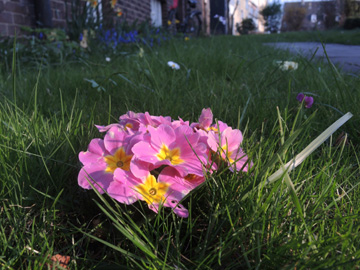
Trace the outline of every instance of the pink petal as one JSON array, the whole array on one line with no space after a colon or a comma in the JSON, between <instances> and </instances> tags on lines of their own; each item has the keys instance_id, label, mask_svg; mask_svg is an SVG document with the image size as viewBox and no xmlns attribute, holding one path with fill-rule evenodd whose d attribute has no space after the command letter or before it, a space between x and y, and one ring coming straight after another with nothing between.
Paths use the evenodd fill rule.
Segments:
<instances>
[{"instance_id":1,"label":"pink petal","mask_svg":"<svg viewBox=\"0 0 360 270\"><path fill-rule=\"evenodd\" d=\"M117 200L122 203L129 204L131 204L138 200L138 192L136 192L135 187L137 185L141 183L141 180L135 177L131 172L125 171L121 169L116 169L114 173L114 181L112 182L107 190L108 194L113 198Z\"/></svg>"},{"instance_id":2,"label":"pink petal","mask_svg":"<svg viewBox=\"0 0 360 270\"><path fill-rule=\"evenodd\" d=\"M207 143L209 147L210 147L212 151L217 152L219 147L219 135L214 132L215 131L210 131L208 134L208 136Z\"/></svg>"},{"instance_id":3,"label":"pink petal","mask_svg":"<svg viewBox=\"0 0 360 270\"><path fill-rule=\"evenodd\" d=\"M96 165L97 164L93 165L84 166L80 171L78 177L78 185L85 189L92 189L91 185L90 185L89 181L95 186L100 193L104 193L103 189L104 190L106 191L110 184L113 180L113 174L105 172L106 166L106 164Z\"/></svg>"},{"instance_id":4,"label":"pink petal","mask_svg":"<svg viewBox=\"0 0 360 270\"><path fill-rule=\"evenodd\" d=\"M213 125L211 126L217 129L219 129L218 133L219 131L220 133L223 132L227 127L228 129L228 125L225 123L221 121L217 121L217 125L216 123Z\"/></svg>"},{"instance_id":5,"label":"pink petal","mask_svg":"<svg viewBox=\"0 0 360 270\"><path fill-rule=\"evenodd\" d=\"M120 116L119 118L120 120L125 119L138 119L138 114L131 111L128 111L127 113Z\"/></svg>"},{"instance_id":6,"label":"pink petal","mask_svg":"<svg viewBox=\"0 0 360 270\"><path fill-rule=\"evenodd\" d=\"M231 152L239 148L240 145L243 139L241 131L236 129L233 130L231 127L227 127L222 134L222 138L221 144L224 145L225 145L227 141L228 147L228 151L232 151Z\"/></svg>"},{"instance_id":7,"label":"pink petal","mask_svg":"<svg viewBox=\"0 0 360 270\"><path fill-rule=\"evenodd\" d=\"M142 141L143 142L139 142L132 147L132 153L133 151L135 157L143 161L156 165L161 164L158 162L160 162L156 156L159 152L159 150L154 149L149 143ZM166 162L166 160L164 160L165 162L160 163L163 164L170 164L170 162Z\"/></svg>"},{"instance_id":8,"label":"pink petal","mask_svg":"<svg viewBox=\"0 0 360 270\"><path fill-rule=\"evenodd\" d=\"M203 109L201 114L199 118L199 123L201 128L206 129L212 124L213 120L213 114L210 108L206 108L208 109Z\"/></svg>"},{"instance_id":9,"label":"pink petal","mask_svg":"<svg viewBox=\"0 0 360 270\"><path fill-rule=\"evenodd\" d=\"M189 126L189 121L182 121L184 120L179 117L179 120L175 120L171 122L171 126L175 129L180 126L183 125Z\"/></svg>"},{"instance_id":10,"label":"pink petal","mask_svg":"<svg viewBox=\"0 0 360 270\"><path fill-rule=\"evenodd\" d=\"M83 151L79 153L79 159L82 164L85 165L93 163L96 163L101 161L105 155L109 154L110 153L106 151L103 140L99 139L93 139L90 143L88 147L88 151L84 152Z\"/></svg>"},{"instance_id":11,"label":"pink petal","mask_svg":"<svg viewBox=\"0 0 360 270\"><path fill-rule=\"evenodd\" d=\"M95 126L99 131L100 132L105 132L109 130L111 128L115 126L119 127L121 126L117 123L113 124L111 124L106 126L96 125Z\"/></svg>"},{"instance_id":12,"label":"pink petal","mask_svg":"<svg viewBox=\"0 0 360 270\"><path fill-rule=\"evenodd\" d=\"M247 172L250 168L252 165L251 161L249 165L249 163L244 166L244 165L248 160L248 158L246 154L239 148L237 155L235 150L231 156L231 158L235 161L235 165L236 171L240 171L241 170L245 172ZM233 173L234 171L234 164L229 164L230 166L229 170L230 169Z\"/></svg>"},{"instance_id":13,"label":"pink petal","mask_svg":"<svg viewBox=\"0 0 360 270\"><path fill-rule=\"evenodd\" d=\"M80 152L79 155L79 159L80 161L84 166L93 163L98 163L103 161L104 159L104 157L100 155L92 153L88 151L84 152Z\"/></svg>"},{"instance_id":14,"label":"pink petal","mask_svg":"<svg viewBox=\"0 0 360 270\"><path fill-rule=\"evenodd\" d=\"M108 188L107 191L110 197L111 197L122 203L127 204L131 204L137 201L138 197L136 196L135 191L130 188L124 184L121 183L117 181L113 181Z\"/></svg>"},{"instance_id":15,"label":"pink petal","mask_svg":"<svg viewBox=\"0 0 360 270\"><path fill-rule=\"evenodd\" d=\"M147 177L151 170L155 169L155 167L150 163L135 158L131 161L130 166L130 170L135 177L142 179L146 177Z\"/></svg>"},{"instance_id":16,"label":"pink petal","mask_svg":"<svg viewBox=\"0 0 360 270\"><path fill-rule=\"evenodd\" d=\"M187 209L176 200L166 200L166 204L165 202L164 206L169 207L171 207L175 214L183 218L187 218L189 214Z\"/></svg>"},{"instance_id":17,"label":"pink petal","mask_svg":"<svg viewBox=\"0 0 360 270\"><path fill-rule=\"evenodd\" d=\"M96 139L91 140L91 141L88 147L88 151L102 156L106 154L106 149L104 145L104 141L101 139L96 138Z\"/></svg>"},{"instance_id":18,"label":"pink petal","mask_svg":"<svg viewBox=\"0 0 360 270\"><path fill-rule=\"evenodd\" d=\"M170 185L168 193L169 199L170 197L172 198L180 201L182 199L192 190L198 186L205 181L205 177L195 177L194 181L185 180L177 171L175 168L169 167L167 167L163 169L158 178L158 181L161 182L169 183Z\"/></svg>"},{"instance_id":19,"label":"pink petal","mask_svg":"<svg viewBox=\"0 0 360 270\"><path fill-rule=\"evenodd\" d=\"M124 147L124 145L129 135L127 135L125 131L121 128L117 127L112 127L106 134L104 139L104 143L107 150L113 155L120 147Z\"/></svg>"},{"instance_id":20,"label":"pink petal","mask_svg":"<svg viewBox=\"0 0 360 270\"><path fill-rule=\"evenodd\" d=\"M167 145L168 146L176 139L174 130L171 126L162 124L158 128L148 127L149 132L151 136L151 142L152 146L156 149L160 149L163 144Z\"/></svg>"}]
</instances>

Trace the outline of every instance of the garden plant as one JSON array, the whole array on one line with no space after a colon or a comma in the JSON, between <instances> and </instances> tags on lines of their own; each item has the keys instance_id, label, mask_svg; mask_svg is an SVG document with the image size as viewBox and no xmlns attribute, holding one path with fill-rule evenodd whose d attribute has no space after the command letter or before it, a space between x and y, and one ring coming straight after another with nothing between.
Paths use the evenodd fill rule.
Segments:
<instances>
[{"instance_id":1,"label":"garden plant","mask_svg":"<svg viewBox=\"0 0 360 270\"><path fill-rule=\"evenodd\" d=\"M60 54L46 53L50 45L35 38L40 51L31 51L21 45L23 40L11 40L0 42L0 214L0 269L339 269L355 269L360 267L360 196L359 125L360 79L325 61L303 58L261 44L263 40L268 41L286 38L279 35L234 37L220 36L185 39L180 36L170 37L160 29L128 29L121 34L115 29L100 29L94 37L89 37L89 48L81 48L79 39L58 49ZM343 34L350 36L354 31ZM319 38L315 33L311 38Z\"/></svg>"}]
</instances>

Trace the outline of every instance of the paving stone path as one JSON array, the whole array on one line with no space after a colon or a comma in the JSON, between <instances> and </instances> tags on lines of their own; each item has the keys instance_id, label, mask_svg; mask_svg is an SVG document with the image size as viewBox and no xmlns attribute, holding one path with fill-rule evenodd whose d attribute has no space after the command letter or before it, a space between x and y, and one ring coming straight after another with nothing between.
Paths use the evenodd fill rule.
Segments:
<instances>
[{"instance_id":1,"label":"paving stone path","mask_svg":"<svg viewBox=\"0 0 360 270\"><path fill-rule=\"evenodd\" d=\"M345 72L360 76L360 46L351 45L333 44L325 44L325 49L328 56L332 63L336 64ZM283 42L279 42L275 43L263 43L266 45L272 46L281 49L288 50L292 53L301 54L307 57L311 57L316 51L315 57L327 61L325 53L323 47L321 43L311 42L295 42L291 43Z\"/></svg>"}]
</instances>

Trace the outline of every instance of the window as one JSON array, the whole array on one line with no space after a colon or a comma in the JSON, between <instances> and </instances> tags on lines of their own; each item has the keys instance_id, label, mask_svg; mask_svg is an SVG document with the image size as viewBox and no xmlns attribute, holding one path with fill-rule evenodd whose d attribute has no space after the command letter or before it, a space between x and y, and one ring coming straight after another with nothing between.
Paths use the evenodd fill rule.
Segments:
<instances>
[{"instance_id":1,"label":"window","mask_svg":"<svg viewBox=\"0 0 360 270\"><path fill-rule=\"evenodd\" d=\"M317 21L317 15L315 14L311 14L311 19L310 19L312 23L316 23Z\"/></svg>"}]
</instances>

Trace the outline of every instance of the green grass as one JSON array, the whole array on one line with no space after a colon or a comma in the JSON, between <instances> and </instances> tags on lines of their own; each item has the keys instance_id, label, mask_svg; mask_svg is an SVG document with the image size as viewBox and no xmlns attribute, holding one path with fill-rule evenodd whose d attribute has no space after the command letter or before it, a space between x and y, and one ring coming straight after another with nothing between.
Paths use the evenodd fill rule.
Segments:
<instances>
[{"instance_id":1,"label":"green grass","mask_svg":"<svg viewBox=\"0 0 360 270\"><path fill-rule=\"evenodd\" d=\"M173 40L160 47L146 48L144 57L138 57L136 48L107 62L104 56L95 55L74 63L64 63L60 66L29 66L17 61L15 73L3 68L0 75L0 226L0 264L2 269L45 269L50 257L55 254L71 256L70 269L230 269L353 269L360 266L359 177L359 122L360 78L337 72L325 63L315 62L261 45L258 36L206 38L188 41ZM130 206L120 205L106 196L100 197L93 191L81 189L77 184L77 175L81 166L77 156L80 151L85 151L91 139L102 136L93 125L112 123L129 110L197 121L202 108L211 108L216 118L242 130L244 137L243 148L255 164L249 173L232 174L227 171L219 171L186 198L183 203L190 211L189 219L181 219L165 208L156 216L142 201ZM354 116L300 165L281 179L269 185L263 185L268 177L302 150L324 130L349 110ZM298 71L284 72L273 64L274 60L293 60L299 63ZM311 109L304 109L296 99L298 92L311 93L316 101ZM181 64L181 70L173 71L165 64L171 60ZM347 135L347 141L335 142L342 131ZM104 90L99 90L84 78L95 81Z\"/></svg>"}]
</instances>

